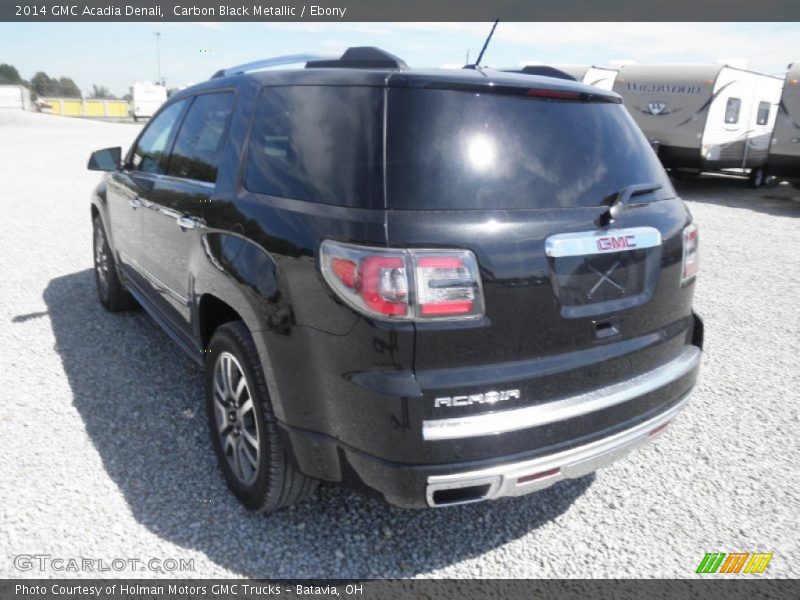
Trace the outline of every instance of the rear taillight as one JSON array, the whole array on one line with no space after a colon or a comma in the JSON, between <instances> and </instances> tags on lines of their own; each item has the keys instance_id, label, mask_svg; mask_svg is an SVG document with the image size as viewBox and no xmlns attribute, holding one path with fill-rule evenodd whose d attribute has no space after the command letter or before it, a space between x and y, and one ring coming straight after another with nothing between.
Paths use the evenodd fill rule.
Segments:
<instances>
[{"instance_id":1,"label":"rear taillight","mask_svg":"<svg viewBox=\"0 0 800 600\"><path fill-rule=\"evenodd\" d=\"M480 277L474 253L464 250L416 250L372 248L326 240L321 244L320 263L323 277L340 299L359 311L372 317L396 320L454 320L480 317L484 311Z\"/></svg>"},{"instance_id":2,"label":"rear taillight","mask_svg":"<svg viewBox=\"0 0 800 600\"><path fill-rule=\"evenodd\" d=\"M691 280L696 276L699 267L698 242L699 242L697 225L691 224L683 229L683 246L682 265L681 284L685 283Z\"/></svg>"}]
</instances>

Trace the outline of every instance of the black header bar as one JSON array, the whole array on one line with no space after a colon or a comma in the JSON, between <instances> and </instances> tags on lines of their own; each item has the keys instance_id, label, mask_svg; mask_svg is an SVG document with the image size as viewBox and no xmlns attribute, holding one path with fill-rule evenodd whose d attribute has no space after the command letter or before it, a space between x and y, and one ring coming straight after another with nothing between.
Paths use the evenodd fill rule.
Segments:
<instances>
[{"instance_id":1,"label":"black header bar","mask_svg":"<svg viewBox=\"0 0 800 600\"><path fill-rule=\"evenodd\" d=\"M78 22L105 21L298 21L337 22L382 21L387 22L410 21L527 21L550 22L585 21L681 21L685 22L756 21L800 21L800 3L796 0L762 0L758 2L747 0L569 0L433 0L275 0L193 0L0 0L0 21Z\"/></svg>"}]
</instances>

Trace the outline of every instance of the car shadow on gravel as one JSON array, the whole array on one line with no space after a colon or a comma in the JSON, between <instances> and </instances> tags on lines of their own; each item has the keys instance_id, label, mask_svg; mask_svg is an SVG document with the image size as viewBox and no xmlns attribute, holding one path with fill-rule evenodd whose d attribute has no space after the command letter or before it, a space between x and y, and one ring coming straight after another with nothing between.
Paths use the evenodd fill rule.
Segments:
<instances>
[{"instance_id":1,"label":"car shadow on gravel","mask_svg":"<svg viewBox=\"0 0 800 600\"><path fill-rule=\"evenodd\" d=\"M691 180L678 180L673 182L677 192L684 200L734 208L746 209L776 216L800 217L800 191L786 184L770 188L766 187L755 189L749 187L747 179L727 176L707 175Z\"/></svg>"},{"instance_id":2,"label":"car shadow on gravel","mask_svg":"<svg viewBox=\"0 0 800 600\"><path fill-rule=\"evenodd\" d=\"M266 578L325 577L350 578L404 577L425 573L475 557L528 534L562 514L593 483L593 476L565 482L528 497L428 511L401 510L333 485L322 485L312 500L270 516L255 515L242 508L226 488L212 451L204 414L201 370L177 348L142 310L116 315L105 312L96 300L92 270L86 270L52 280L43 293L60 355L73 395L73 403L83 419L88 436L101 458L105 471L123 495L136 521L167 542L204 553L212 562L237 575ZM146 548L148 557L170 558L170 548ZM143 549L142 532L131 532L131 548ZM539 564L547 557L529 556L527 574ZM480 576L485 565L481 563L468 567L471 574ZM176 575L196 577L207 575L199 564L196 572Z\"/></svg>"}]
</instances>

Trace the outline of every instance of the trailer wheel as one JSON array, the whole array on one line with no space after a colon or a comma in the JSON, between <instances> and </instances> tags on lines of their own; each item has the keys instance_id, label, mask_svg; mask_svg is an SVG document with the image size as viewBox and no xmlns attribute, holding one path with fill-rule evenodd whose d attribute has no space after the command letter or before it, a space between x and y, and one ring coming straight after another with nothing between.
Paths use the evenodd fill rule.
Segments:
<instances>
[{"instance_id":1,"label":"trailer wheel","mask_svg":"<svg viewBox=\"0 0 800 600\"><path fill-rule=\"evenodd\" d=\"M763 187L765 183L766 177L765 171L763 167L756 167L751 169L749 177L749 184L751 188L758 188Z\"/></svg>"}]
</instances>

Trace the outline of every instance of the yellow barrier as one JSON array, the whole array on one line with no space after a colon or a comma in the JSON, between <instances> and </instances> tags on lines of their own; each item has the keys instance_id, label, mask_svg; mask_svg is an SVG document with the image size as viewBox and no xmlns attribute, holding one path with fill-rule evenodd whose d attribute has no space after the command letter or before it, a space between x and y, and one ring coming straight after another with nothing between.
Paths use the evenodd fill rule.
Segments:
<instances>
[{"instance_id":1,"label":"yellow barrier","mask_svg":"<svg viewBox=\"0 0 800 600\"><path fill-rule=\"evenodd\" d=\"M57 115L75 117L102 118L124 118L129 116L129 105L127 101L123 100L80 99L60 98L41 98L52 107L52 114Z\"/></svg>"},{"instance_id":2,"label":"yellow barrier","mask_svg":"<svg viewBox=\"0 0 800 600\"><path fill-rule=\"evenodd\" d=\"M129 116L129 105L127 101L121 100L108 100L106 103L106 117L121 118Z\"/></svg>"},{"instance_id":3,"label":"yellow barrier","mask_svg":"<svg viewBox=\"0 0 800 600\"><path fill-rule=\"evenodd\" d=\"M103 101L99 100L90 99L88 100L84 100L83 105L83 116L96 118L99 117L105 117L105 109Z\"/></svg>"}]
</instances>

